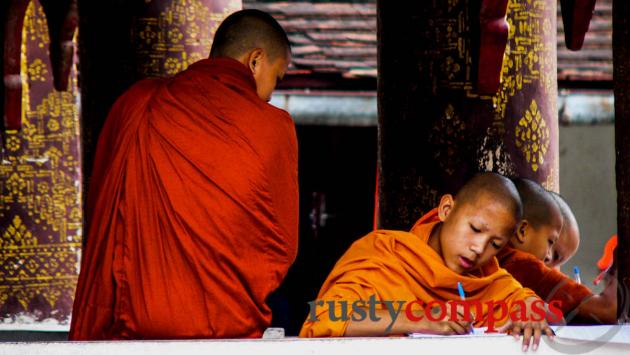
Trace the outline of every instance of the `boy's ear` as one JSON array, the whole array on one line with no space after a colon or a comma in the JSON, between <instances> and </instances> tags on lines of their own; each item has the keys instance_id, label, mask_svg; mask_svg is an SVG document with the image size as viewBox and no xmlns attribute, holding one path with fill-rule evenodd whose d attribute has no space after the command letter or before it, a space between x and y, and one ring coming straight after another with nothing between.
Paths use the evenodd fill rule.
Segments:
<instances>
[{"instance_id":1,"label":"boy's ear","mask_svg":"<svg viewBox=\"0 0 630 355\"><path fill-rule=\"evenodd\" d=\"M449 214L451 213L454 207L455 202L453 196L449 194L444 194L440 200L440 202L438 208L438 216L441 222L444 222Z\"/></svg>"},{"instance_id":2,"label":"boy's ear","mask_svg":"<svg viewBox=\"0 0 630 355\"><path fill-rule=\"evenodd\" d=\"M247 65L248 67L254 75L255 76L260 67L260 64L265 54L263 49L259 48L254 48L256 49L251 50L248 55L247 58Z\"/></svg>"},{"instance_id":3,"label":"boy's ear","mask_svg":"<svg viewBox=\"0 0 630 355\"><path fill-rule=\"evenodd\" d=\"M528 225L528 221L526 220L521 220L517 226L516 233L515 232L516 239L518 242L523 243L525 242Z\"/></svg>"}]
</instances>

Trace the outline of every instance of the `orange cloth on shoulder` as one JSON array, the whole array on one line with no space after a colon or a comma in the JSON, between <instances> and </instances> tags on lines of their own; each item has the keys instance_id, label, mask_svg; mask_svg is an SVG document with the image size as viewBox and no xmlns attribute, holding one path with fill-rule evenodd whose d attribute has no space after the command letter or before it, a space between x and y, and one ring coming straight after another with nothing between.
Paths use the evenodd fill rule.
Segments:
<instances>
[{"instance_id":1,"label":"orange cloth on shoulder","mask_svg":"<svg viewBox=\"0 0 630 355\"><path fill-rule=\"evenodd\" d=\"M232 337L258 337L271 322L271 312L264 300L279 286L296 255L298 228L297 143L293 121L287 113L268 104L257 96L254 78L244 65L228 57L201 60L173 78L140 81L120 98L112 108L99 139L86 210L88 233L75 300L69 338L73 340Z\"/></svg>"},{"instance_id":2,"label":"orange cloth on shoulder","mask_svg":"<svg viewBox=\"0 0 630 355\"><path fill-rule=\"evenodd\" d=\"M459 301L460 297L457 288L457 282L461 282L466 292L466 300L483 302L492 301L499 302L504 301L510 305L515 301L522 300L535 295L531 290L525 289L504 270L498 267L496 259L485 265L478 276L457 274L446 266L441 257L427 243L432 230L439 223L436 208L419 220L410 232L379 230L372 232L355 242L336 264L323 285L317 297L318 300L368 300L371 295L375 295L377 301L389 300L410 302L418 299L426 303L433 300L448 301ZM328 306L326 302L324 306L317 308L318 321L305 321L300 333L300 337L343 336L349 321L330 321L328 313ZM486 326L487 314L482 314L477 326ZM501 319L500 310L495 308L495 316L497 320ZM335 315L340 315L340 309L335 309Z\"/></svg>"},{"instance_id":3,"label":"orange cloth on shoulder","mask_svg":"<svg viewBox=\"0 0 630 355\"><path fill-rule=\"evenodd\" d=\"M589 288L576 282L561 272L547 266L540 260L533 255L514 248L508 245L501 250L497 256L500 266L508 271L517 280L525 287L532 289L536 294L548 303L555 300L562 302L557 308L561 309L564 314L566 314L575 308L587 297L591 296L592 293Z\"/></svg>"}]
</instances>

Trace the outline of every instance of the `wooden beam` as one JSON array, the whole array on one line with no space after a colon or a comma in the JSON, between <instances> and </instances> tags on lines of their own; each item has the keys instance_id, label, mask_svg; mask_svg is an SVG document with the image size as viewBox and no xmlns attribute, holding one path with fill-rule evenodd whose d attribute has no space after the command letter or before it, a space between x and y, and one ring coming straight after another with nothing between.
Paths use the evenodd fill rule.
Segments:
<instances>
[{"instance_id":1,"label":"wooden beam","mask_svg":"<svg viewBox=\"0 0 630 355\"><path fill-rule=\"evenodd\" d=\"M626 0L613 0L613 69L615 104L615 133L616 155L616 171L617 199L618 243L616 259L618 263L618 279L619 283L618 298L618 319L627 323L630 318L630 312L628 298L630 287L630 49L628 45L630 41L630 3Z\"/></svg>"}]
</instances>

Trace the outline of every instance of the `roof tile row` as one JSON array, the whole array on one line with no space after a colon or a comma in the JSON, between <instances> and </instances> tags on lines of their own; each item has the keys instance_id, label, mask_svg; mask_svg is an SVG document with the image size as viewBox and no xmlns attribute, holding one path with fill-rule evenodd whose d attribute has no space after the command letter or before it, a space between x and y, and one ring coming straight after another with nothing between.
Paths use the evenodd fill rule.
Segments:
<instances>
[{"instance_id":1,"label":"roof tile row","mask_svg":"<svg viewBox=\"0 0 630 355\"><path fill-rule=\"evenodd\" d=\"M300 1L263 2L254 0L244 0L244 7L261 9L273 15L286 30L292 45L293 59L289 74L337 74L345 78L368 77L376 78L377 72L377 62L376 5L374 0L363 3L312 3ZM569 51L564 44L563 26L560 12L558 8L558 79L569 81L612 81L612 0L598 0L582 51L575 52Z\"/></svg>"}]
</instances>

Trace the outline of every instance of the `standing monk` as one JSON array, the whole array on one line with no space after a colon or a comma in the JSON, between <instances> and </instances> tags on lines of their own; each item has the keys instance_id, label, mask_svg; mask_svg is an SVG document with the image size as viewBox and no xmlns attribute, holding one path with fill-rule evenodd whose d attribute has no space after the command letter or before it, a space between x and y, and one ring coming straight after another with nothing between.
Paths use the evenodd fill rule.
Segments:
<instances>
[{"instance_id":1,"label":"standing monk","mask_svg":"<svg viewBox=\"0 0 630 355\"><path fill-rule=\"evenodd\" d=\"M173 78L141 81L120 97L111 110L99 139L86 209L88 231L74 307L70 335L71 340L122 339L259 337L271 321L271 311L265 303L267 296L279 286L296 255L298 227L297 144L294 124L288 113L267 104L278 80L284 76L290 60L290 46L284 30L271 16L256 10L243 10L229 16L217 30L209 58L198 62Z\"/></svg>"}]
</instances>

